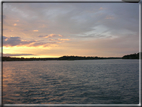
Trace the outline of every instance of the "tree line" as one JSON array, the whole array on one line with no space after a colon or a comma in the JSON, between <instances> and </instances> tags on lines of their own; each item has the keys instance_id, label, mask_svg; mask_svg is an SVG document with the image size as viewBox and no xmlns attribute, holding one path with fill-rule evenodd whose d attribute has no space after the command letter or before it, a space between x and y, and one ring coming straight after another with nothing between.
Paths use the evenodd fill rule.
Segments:
<instances>
[{"instance_id":1,"label":"tree line","mask_svg":"<svg viewBox=\"0 0 142 107\"><path fill-rule=\"evenodd\" d=\"M64 56L57 58L26 58L22 57L20 58L14 57L4 56L2 57L2 61L38 61L42 60L40 61L53 60L90 60L105 59L139 59L139 54L141 54L142 52L138 53L137 53L126 55L125 55L122 57L100 57L94 56L96 57L88 56L89 57L85 56Z\"/></svg>"},{"instance_id":2,"label":"tree line","mask_svg":"<svg viewBox=\"0 0 142 107\"><path fill-rule=\"evenodd\" d=\"M61 56L63 57L55 58L28 58L20 57L22 58L10 57L2 57L2 61L39 61L42 60L40 61L51 60L87 60L100 59L119 59L122 57L99 57L95 56L97 57L93 57L79 56Z\"/></svg>"},{"instance_id":3,"label":"tree line","mask_svg":"<svg viewBox=\"0 0 142 107\"><path fill-rule=\"evenodd\" d=\"M123 56L122 59L139 59L139 54L142 54L142 52L138 53L137 53L126 55Z\"/></svg>"}]
</instances>

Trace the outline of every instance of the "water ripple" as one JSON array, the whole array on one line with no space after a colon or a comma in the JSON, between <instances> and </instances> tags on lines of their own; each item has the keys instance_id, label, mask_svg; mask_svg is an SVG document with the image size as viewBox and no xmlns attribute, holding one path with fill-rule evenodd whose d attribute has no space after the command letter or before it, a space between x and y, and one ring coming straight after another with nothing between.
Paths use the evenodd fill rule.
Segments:
<instances>
[{"instance_id":1,"label":"water ripple","mask_svg":"<svg viewBox=\"0 0 142 107\"><path fill-rule=\"evenodd\" d=\"M138 60L99 60L90 60L86 61L39 61L33 61L29 62L24 61L18 62L3 62L3 98L4 104L61 104L137 104L139 99L138 96L138 77L139 77L138 73L139 69L138 64Z\"/></svg>"}]
</instances>

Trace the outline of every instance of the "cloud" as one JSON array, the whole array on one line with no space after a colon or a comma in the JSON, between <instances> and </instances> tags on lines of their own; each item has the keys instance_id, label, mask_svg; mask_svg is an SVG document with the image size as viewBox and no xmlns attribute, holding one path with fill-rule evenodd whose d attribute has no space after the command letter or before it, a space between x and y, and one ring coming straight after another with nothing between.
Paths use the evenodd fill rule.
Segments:
<instances>
[{"instance_id":1,"label":"cloud","mask_svg":"<svg viewBox=\"0 0 142 107\"><path fill-rule=\"evenodd\" d=\"M3 56L26 56L33 55L35 54L3 54Z\"/></svg>"},{"instance_id":2,"label":"cloud","mask_svg":"<svg viewBox=\"0 0 142 107\"><path fill-rule=\"evenodd\" d=\"M38 37L48 38L57 37L62 37L62 35L58 34L51 34L47 35L39 35Z\"/></svg>"},{"instance_id":3,"label":"cloud","mask_svg":"<svg viewBox=\"0 0 142 107\"><path fill-rule=\"evenodd\" d=\"M15 26L17 26L16 22L14 25Z\"/></svg>"},{"instance_id":4,"label":"cloud","mask_svg":"<svg viewBox=\"0 0 142 107\"><path fill-rule=\"evenodd\" d=\"M39 42L35 42L31 44L30 43L29 47L32 46L36 47L37 46L43 46L48 43Z\"/></svg>"},{"instance_id":5,"label":"cloud","mask_svg":"<svg viewBox=\"0 0 142 107\"><path fill-rule=\"evenodd\" d=\"M52 44L57 44L57 42L52 42L48 41L46 42L36 41L36 42L29 44L28 47L37 47L37 46L50 47L54 45Z\"/></svg>"},{"instance_id":6,"label":"cloud","mask_svg":"<svg viewBox=\"0 0 142 107\"><path fill-rule=\"evenodd\" d=\"M48 3L42 4L44 3L39 3L15 4L17 3L12 4L8 3L10 4L4 4L4 14L9 20L17 22L17 20L21 20L18 22L23 28L23 33L26 29L30 31L37 28L44 34L37 34L40 35L45 35L47 36L42 36L48 38L52 36L46 35L47 31L50 34L54 33L55 34L59 34L68 36L72 36L76 37L76 35L88 32L90 32L94 31L94 27L102 26L106 27L106 29L110 30L110 33L118 32L122 32L126 29L129 31L138 32L138 26L139 22L138 21L139 17L138 14L139 8L138 4L120 3L75 3L65 4L59 3L61 4L55 3ZM41 25L42 27L44 22L44 26L45 27L41 28ZM105 20L107 19L114 19L112 20ZM7 25L11 22L4 24ZM20 26L18 29L20 30ZM26 32L26 34L28 33L30 32ZM34 31L37 32L37 30ZM23 23L25 24L20 24Z\"/></svg>"},{"instance_id":7,"label":"cloud","mask_svg":"<svg viewBox=\"0 0 142 107\"><path fill-rule=\"evenodd\" d=\"M61 38L52 39L50 38L46 40L45 39L43 40L34 40L30 41L26 40L21 40L21 38L19 37L9 37L3 36L3 46L8 46L6 47L11 46L20 46L35 47L40 46L47 47L54 46L58 46L58 44L66 41L69 41L69 39L59 39ZM49 37L53 37L60 36L62 35L58 35L50 34Z\"/></svg>"},{"instance_id":8,"label":"cloud","mask_svg":"<svg viewBox=\"0 0 142 107\"><path fill-rule=\"evenodd\" d=\"M3 34L10 37L3 37L4 41L4 45L8 46L22 46L20 45L29 46L43 46L47 47L61 45L63 50L62 52L67 50L70 51L75 52L65 46L74 47L74 49L80 51L77 49L84 50L92 49L91 53L94 53L94 50L100 50L101 52L105 51L104 54L107 53L107 49L110 54L114 49L118 53L122 53L121 50L129 53L129 52L133 50L137 51L137 45L139 37L139 4L129 3L19 3L21 4L13 3L4 3L3 8L3 26L4 24ZM17 24L18 27L13 27L13 24ZM135 49L130 49L129 46L130 46ZM59 53L59 49L56 53ZM14 36L13 38L9 36Z\"/></svg>"},{"instance_id":9,"label":"cloud","mask_svg":"<svg viewBox=\"0 0 142 107\"><path fill-rule=\"evenodd\" d=\"M38 30L33 30L33 32L38 32Z\"/></svg>"},{"instance_id":10,"label":"cloud","mask_svg":"<svg viewBox=\"0 0 142 107\"><path fill-rule=\"evenodd\" d=\"M5 40L9 37L3 36L3 37L3 41L7 41Z\"/></svg>"},{"instance_id":11,"label":"cloud","mask_svg":"<svg viewBox=\"0 0 142 107\"><path fill-rule=\"evenodd\" d=\"M9 37L3 36L3 46L15 46L28 45L31 43L35 42L36 41L31 41L21 40L21 38L19 37Z\"/></svg>"},{"instance_id":12,"label":"cloud","mask_svg":"<svg viewBox=\"0 0 142 107\"><path fill-rule=\"evenodd\" d=\"M69 41L69 39L57 39L60 41Z\"/></svg>"},{"instance_id":13,"label":"cloud","mask_svg":"<svg viewBox=\"0 0 142 107\"><path fill-rule=\"evenodd\" d=\"M45 35L40 35L37 37L45 37Z\"/></svg>"}]
</instances>

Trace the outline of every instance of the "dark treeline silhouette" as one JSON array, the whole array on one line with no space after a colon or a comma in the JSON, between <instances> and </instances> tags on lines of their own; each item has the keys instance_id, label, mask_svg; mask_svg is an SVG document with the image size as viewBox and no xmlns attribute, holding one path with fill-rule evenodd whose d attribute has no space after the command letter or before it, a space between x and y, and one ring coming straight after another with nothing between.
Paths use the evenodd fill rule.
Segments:
<instances>
[{"instance_id":1,"label":"dark treeline silhouette","mask_svg":"<svg viewBox=\"0 0 142 107\"><path fill-rule=\"evenodd\" d=\"M20 57L22 58L10 57L2 57L2 61L30 61L43 60L43 61L46 60L58 60L58 58L26 58Z\"/></svg>"},{"instance_id":2,"label":"dark treeline silhouette","mask_svg":"<svg viewBox=\"0 0 142 107\"><path fill-rule=\"evenodd\" d=\"M100 57L94 56L96 57L88 56L89 57L85 56L64 56L57 58L23 58L25 57L18 58L14 57L4 56L2 57L2 61L39 61L54 60L90 60L105 59L139 59L139 54L142 54L142 52L138 53L137 53L126 55L125 55L122 57Z\"/></svg>"},{"instance_id":3,"label":"dark treeline silhouette","mask_svg":"<svg viewBox=\"0 0 142 107\"><path fill-rule=\"evenodd\" d=\"M97 57L93 57L89 56L91 57L81 56L63 56L58 58L60 59L58 60L87 60L100 59L120 59L120 57L99 57L95 56Z\"/></svg>"},{"instance_id":4,"label":"dark treeline silhouette","mask_svg":"<svg viewBox=\"0 0 142 107\"><path fill-rule=\"evenodd\" d=\"M121 59L121 57L99 57L95 56L97 57L93 57L79 56L61 56L63 57L55 58L26 58L20 57L22 58L10 57L2 57L2 61L40 61L43 60L41 61L50 60L88 60L101 59Z\"/></svg>"},{"instance_id":5,"label":"dark treeline silhouette","mask_svg":"<svg viewBox=\"0 0 142 107\"><path fill-rule=\"evenodd\" d=\"M137 53L126 55L123 56L122 59L139 59L139 54L142 54L142 52L138 53Z\"/></svg>"}]
</instances>

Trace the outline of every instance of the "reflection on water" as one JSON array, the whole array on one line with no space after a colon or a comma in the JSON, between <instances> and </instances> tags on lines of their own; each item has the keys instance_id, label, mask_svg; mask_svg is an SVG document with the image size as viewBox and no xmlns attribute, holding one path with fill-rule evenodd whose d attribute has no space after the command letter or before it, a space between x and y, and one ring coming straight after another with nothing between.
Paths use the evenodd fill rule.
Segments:
<instances>
[{"instance_id":1,"label":"reflection on water","mask_svg":"<svg viewBox=\"0 0 142 107\"><path fill-rule=\"evenodd\" d=\"M4 104L62 104L138 104L139 98L138 99L139 75L139 69L138 60L124 60L118 59L120 60L91 60L69 61L23 61L7 62L3 62L3 98Z\"/></svg>"}]
</instances>

